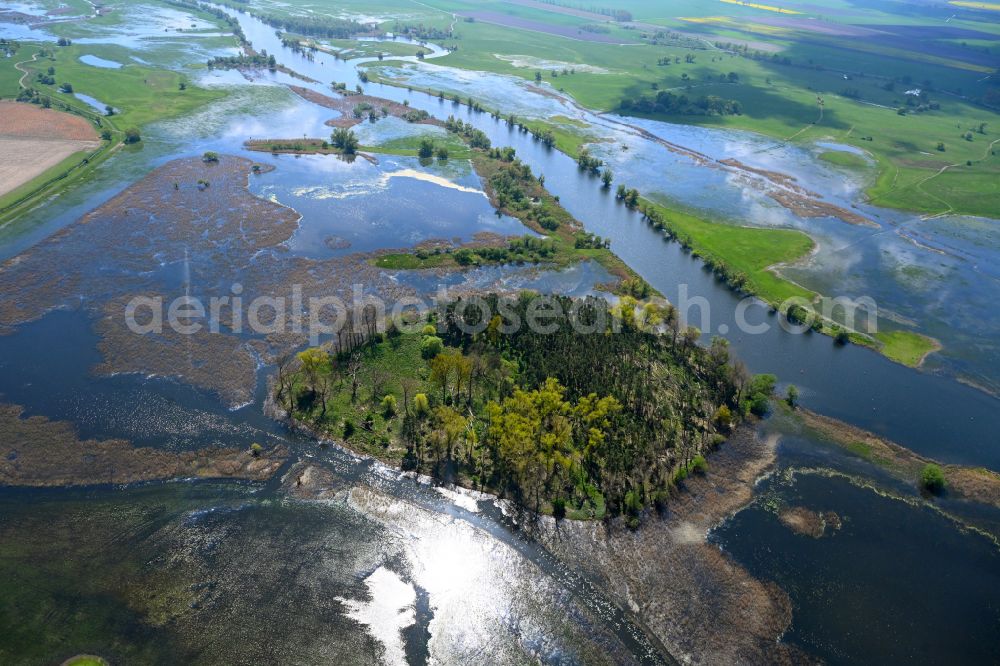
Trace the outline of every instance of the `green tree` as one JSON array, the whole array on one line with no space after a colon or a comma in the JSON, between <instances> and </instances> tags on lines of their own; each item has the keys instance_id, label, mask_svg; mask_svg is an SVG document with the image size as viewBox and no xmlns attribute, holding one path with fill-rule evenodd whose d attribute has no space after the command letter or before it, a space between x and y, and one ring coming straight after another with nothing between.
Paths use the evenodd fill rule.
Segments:
<instances>
[{"instance_id":1,"label":"green tree","mask_svg":"<svg viewBox=\"0 0 1000 666\"><path fill-rule=\"evenodd\" d=\"M430 405L428 397L425 393L416 393L413 398L413 408L416 416L422 418L427 416L430 411Z\"/></svg>"},{"instance_id":2,"label":"green tree","mask_svg":"<svg viewBox=\"0 0 1000 666\"><path fill-rule=\"evenodd\" d=\"M443 341L440 337L428 335L421 340L421 353L423 357L429 359L434 358L440 354L444 347Z\"/></svg>"},{"instance_id":3,"label":"green tree","mask_svg":"<svg viewBox=\"0 0 1000 666\"><path fill-rule=\"evenodd\" d=\"M337 128L331 136L331 144L345 154L350 155L355 154L359 146L358 140L355 134L352 130L345 128Z\"/></svg>"},{"instance_id":4,"label":"green tree","mask_svg":"<svg viewBox=\"0 0 1000 666\"><path fill-rule=\"evenodd\" d=\"M297 356L302 368L306 381L308 389L312 392L313 396L319 398L321 405L321 416L325 416L327 408L327 399L330 389L330 374L332 370L331 360L328 353L319 348L310 348L300 352Z\"/></svg>"},{"instance_id":5,"label":"green tree","mask_svg":"<svg viewBox=\"0 0 1000 666\"><path fill-rule=\"evenodd\" d=\"M434 153L434 145L432 140L428 138L423 138L420 142L418 150L418 157L422 159L428 159L432 157Z\"/></svg>"},{"instance_id":6,"label":"green tree","mask_svg":"<svg viewBox=\"0 0 1000 666\"><path fill-rule=\"evenodd\" d=\"M786 397L786 401L789 406L794 409L797 406L799 397L799 391L795 385L789 385L787 389Z\"/></svg>"},{"instance_id":7,"label":"green tree","mask_svg":"<svg viewBox=\"0 0 1000 666\"><path fill-rule=\"evenodd\" d=\"M716 411L713 417L716 427L723 431L727 431L732 427L733 419L732 413L728 406L722 404Z\"/></svg>"},{"instance_id":8,"label":"green tree","mask_svg":"<svg viewBox=\"0 0 1000 666\"><path fill-rule=\"evenodd\" d=\"M141 141L141 137L140 133L138 129L134 127L129 127L124 132L125 137L123 141L127 144L133 144Z\"/></svg>"},{"instance_id":9,"label":"green tree","mask_svg":"<svg viewBox=\"0 0 1000 666\"><path fill-rule=\"evenodd\" d=\"M610 188L614 178L613 173L610 169L605 168L602 173L601 176L602 183L604 188Z\"/></svg>"},{"instance_id":10,"label":"green tree","mask_svg":"<svg viewBox=\"0 0 1000 666\"><path fill-rule=\"evenodd\" d=\"M920 478L921 487L929 493L938 494L943 491L946 485L946 481L943 470L937 464L929 463L922 470Z\"/></svg>"}]
</instances>

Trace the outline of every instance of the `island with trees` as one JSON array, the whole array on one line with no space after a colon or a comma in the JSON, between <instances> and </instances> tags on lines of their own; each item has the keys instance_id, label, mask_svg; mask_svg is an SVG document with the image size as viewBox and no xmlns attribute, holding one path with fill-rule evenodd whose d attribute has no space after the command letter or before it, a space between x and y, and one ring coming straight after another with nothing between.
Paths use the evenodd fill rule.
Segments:
<instances>
[{"instance_id":1,"label":"island with trees","mask_svg":"<svg viewBox=\"0 0 1000 666\"><path fill-rule=\"evenodd\" d=\"M528 510L583 520L622 514L636 526L643 507L668 503L671 494L688 475L705 471L706 457L745 417L765 411L775 382L772 376L751 377L744 367L730 358L726 341L717 338L708 349L697 345L698 330L681 328L674 309L625 297L615 306L600 298L548 297L526 292L513 296L492 295L442 304L435 311L381 327L371 308L356 314L334 340L283 359L273 382L273 404L291 420L319 437L444 481L507 497Z\"/></svg>"}]
</instances>

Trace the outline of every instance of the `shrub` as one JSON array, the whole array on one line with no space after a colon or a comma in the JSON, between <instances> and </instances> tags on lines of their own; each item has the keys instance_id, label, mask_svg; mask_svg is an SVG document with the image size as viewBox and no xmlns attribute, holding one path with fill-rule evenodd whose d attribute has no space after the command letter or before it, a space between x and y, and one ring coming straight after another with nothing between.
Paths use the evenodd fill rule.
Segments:
<instances>
[{"instance_id":1,"label":"shrub","mask_svg":"<svg viewBox=\"0 0 1000 666\"><path fill-rule=\"evenodd\" d=\"M692 460L689 466L691 472L703 475L707 472L708 466L707 462L702 455L696 455Z\"/></svg>"},{"instance_id":2,"label":"shrub","mask_svg":"<svg viewBox=\"0 0 1000 666\"><path fill-rule=\"evenodd\" d=\"M253 457L259 457L264 448L258 443L254 442L250 448L250 452Z\"/></svg>"},{"instance_id":3,"label":"shrub","mask_svg":"<svg viewBox=\"0 0 1000 666\"><path fill-rule=\"evenodd\" d=\"M565 517L566 513L566 503L565 499L561 498L557 498L552 501L553 512L553 516L557 519L561 519Z\"/></svg>"},{"instance_id":4,"label":"shrub","mask_svg":"<svg viewBox=\"0 0 1000 666\"><path fill-rule=\"evenodd\" d=\"M134 127L131 127L126 129L124 133L125 137L124 142L127 144L132 144L141 141L141 137L140 133L138 129Z\"/></svg>"},{"instance_id":5,"label":"shrub","mask_svg":"<svg viewBox=\"0 0 1000 666\"><path fill-rule=\"evenodd\" d=\"M422 159L427 159L432 157L434 153L434 145L432 139L425 138L420 141L418 152L418 156Z\"/></svg>"},{"instance_id":6,"label":"shrub","mask_svg":"<svg viewBox=\"0 0 1000 666\"><path fill-rule=\"evenodd\" d=\"M795 385L789 385L787 389L786 397L786 401L788 405L794 409L797 404L799 396L799 391Z\"/></svg>"},{"instance_id":7,"label":"shrub","mask_svg":"<svg viewBox=\"0 0 1000 666\"><path fill-rule=\"evenodd\" d=\"M728 431L732 425L732 413L728 406L722 405L717 409L713 418L713 419L718 429Z\"/></svg>"},{"instance_id":8,"label":"shrub","mask_svg":"<svg viewBox=\"0 0 1000 666\"><path fill-rule=\"evenodd\" d=\"M937 464L926 464L921 472L920 481L921 487L928 492L935 494L939 494L946 487L946 482L943 471Z\"/></svg>"},{"instance_id":9,"label":"shrub","mask_svg":"<svg viewBox=\"0 0 1000 666\"><path fill-rule=\"evenodd\" d=\"M203 155L203 162L208 163L217 162L219 161L219 157L217 153L212 151L206 151Z\"/></svg>"},{"instance_id":10,"label":"shrub","mask_svg":"<svg viewBox=\"0 0 1000 666\"><path fill-rule=\"evenodd\" d=\"M763 393L769 396L769 395L773 393L778 378L772 374L759 374L754 376L751 382L751 391L754 393Z\"/></svg>"},{"instance_id":11,"label":"shrub","mask_svg":"<svg viewBox=\"0 0 1000 666\"><path fill-rule=\"evenodd\" d=\"M355 432L355 426L353 422L349 419L345 419L343 427L343 436L345 440L349 439Z\"/></svg>"},{"instance_id":12,"label":"shrub","mask_svg":"<svg viewBox=\"0 0 1000 666\"><path fill-rule=\"evenodd\" d=\"M424 358L429 359L435 357L443 351L444 344L442 339L436 336L429 335L424 337L421 343L421 353Z\"/></svg>"},{"instance_id":13,"label":"shrub","mask_svg":"<svg viewBox=\"0 0 1000 666\"><path fill-rule=\"evenodd\" d=\"M382 412L386 418L390 418L395 415L398 407L397 399L392 394L388 394L382 399L381 404Z\"/></svg>"},{"instance_id":14,"label":"shrub","mask_svg":"<svg viewBox=\"0 0 1000 666\"><path fill-rule=\"evenodd\" d=\"M630 515L637 516L643 508L643 504L639 492L635 490L630 490L625 494L624 501L625 508Z\"/></svg>"},{"instance_id":15,"label":"shrub","mask_svg":"<svg viewBox=\"0 0 1000 666\"><path fill-rule=\"evenodd\" d=\"M761 394L756 394L750 398L750 411L755 415L759 417L765 416L769 410L769 401L768 396Z\"/></svg>"}]
</instances>

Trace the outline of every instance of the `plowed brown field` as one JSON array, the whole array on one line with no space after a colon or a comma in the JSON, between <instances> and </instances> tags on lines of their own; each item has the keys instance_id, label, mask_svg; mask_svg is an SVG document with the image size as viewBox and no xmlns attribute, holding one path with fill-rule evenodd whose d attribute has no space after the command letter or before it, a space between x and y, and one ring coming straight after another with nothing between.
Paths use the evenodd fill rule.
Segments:
<instances>
[{"instance_id":1,"label":"plowed brown field","mask_svg":"<svg viewBox=\"0 0 1000 666\"><path fill-rule=\"evenodd\" d=\"M0 195L6 194L50 169L75 153L94 150L101 144L93 127L83 118L73 115L24 103L10 102L0 102L0 164Z\"/></svg>"}]
</instances>

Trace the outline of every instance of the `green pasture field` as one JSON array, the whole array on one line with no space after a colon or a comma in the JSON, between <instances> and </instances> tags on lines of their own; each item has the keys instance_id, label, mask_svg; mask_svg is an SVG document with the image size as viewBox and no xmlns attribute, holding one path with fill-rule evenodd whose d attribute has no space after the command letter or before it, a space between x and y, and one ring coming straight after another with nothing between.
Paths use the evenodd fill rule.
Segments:
<instances>
[{"instance_id":1,"label":"green pasture field","mask_svg":"<svg viewBox=\"0 0 1000 666\"><path fill-rule=\"evenodd\" d=\"M26 80L27 84L45 93L72 103L72 95L57 93L58 88L65 83L71 83L74 92L83 93L115 108L118 112L112 120L122 129L132 126L139 127L158 120L184 115L203 105L223 97L225 92L198 88L190 83L187 77L178 72L141 65L129 59L129 49L112 45L73 45L65 47L46 46L51 56L23 64L32 73ZM88 54L121 63L123 67L119 69L98 68L81 62L78 58ZM55 83L51 85L40 84L35 79L35 73L45 72L50 65L55 68ZM179 90L182 82L186 84L186 90ZM80 102L81 108L91 109Z\"/></svg>"},{"instance_id":2,"label":"green pasture field","mask_svg":"<svg viewBox=\"0 0 1000 666\"><path fill-rule=\"evenodd\" d=\"M533 82L537 70L527 66L518 67L496 56L521 56L600 68L602 72L581 71L555 78L543 71L543 81L589 108L604 112L618 109L622 100L667 90L694 98L708 94L742 102L743 115L711 116L657 114L656 118L680 123L746 129L777 138L807 143L830 138L862 148L877 158L879 175L868 194L877 204L929 213L955 212L991 216L1000 215L1000 202L993 184L1000 168L990 145L1000 136L1000 114L951 92L938 92L939 87L976 98L985 90L984 74L959 63L925 58L919 53L903 58L900 53L853 41L850 49L828 39L811 39L804 33L789 32L771 40L782 47L781 55L791 57L793 66L762 60L754 60L715 50L646 44L626 46L589 42L477 22L459 21L456 26L455 52L438 60L437 64L517 76ZM940 108L918 113L907 106L907 90L925 87L930 82L930 97ZM532 20L552 15L551 23L559 26L566 16L532 9ZM432 0L433 5L460 12L467 4ZM719 2L711 11L731 15L734 6ZM682 63L663 66L656 63L663 58L680 58ZM739 76L738 84L720 81L731 72ZM494 11L505 2L481 5ZM571 148L573 142L563 140L561 149ZM946 165L955 165L939 176L938 171ZM694 63L684 62L687 54L694 55ZM976 131L985 122L986 134ZM973 130L971 142L964 138Z\"/></svg>"}]
</instances>

